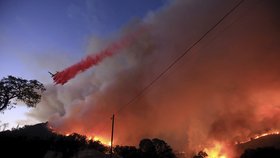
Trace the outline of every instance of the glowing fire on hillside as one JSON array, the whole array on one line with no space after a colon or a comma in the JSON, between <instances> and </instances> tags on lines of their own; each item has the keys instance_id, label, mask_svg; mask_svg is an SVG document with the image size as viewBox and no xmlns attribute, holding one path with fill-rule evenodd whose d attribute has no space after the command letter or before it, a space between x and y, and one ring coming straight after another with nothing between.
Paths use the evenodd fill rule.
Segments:
<instances>
[{"instance_id":1,"label":"glowing fire on hillside","mask_svg":"<svg viewBox=\"0 0 280 158\"><path fill-rule=\"evenodd\" d=\"M98 141L102 143L103 145L110 146L111 144L111 140L110 142L107 138L98 136L91 136L85 135L87 141ZM71 135L70 133L66 133L65 136L67 136L67 137Z\"/></svg>"},{"instance_id":2,"label":"glowing fire on hillside","mask_svg":"<svg viewBox=\"0 0 280 158\"><path fill-rule=\"evenodd\" d=\"M252 136L249 138L245 140L234 143L237 144L243 144L255 139L258 139L266 136L273 135L279 135L280 133L280 131L278 130L273 130L263 133Z\"/></svg>"},{"instance_id":3,"label":"glowing fire on hillside","mask_svg":"<svg viewBox=\"0 0 280 158\"><path fill-rule=\"evenodd\" d=\"M86 136L88 141L92 141L90 140L96 141L100 141L103 145L110 146L111 146L111 141L110 141L107 139L103 137L99 137L95 136L91 137L93 136Z\"/></svg>"},{"instance_id":4,"label":"glowing fire on hillside","mask_svg":"<svg viewBox=\"0 0 280 158\"><path fill-rule=\"evenodd\" d=\"M103 145L107 146L111 146L111 141L110 141L106 138L105 137L93 136L87 136L86 134L86 140L89 141L98 141L102 143ZM71 135L70 133L66 133L65 136L67 136L67 137Z\"/></svg>"},{"instance_id":5,"label":"glowing fire on hillside","mask_svg":"<svg viewBox=\"0 0 280 158\"><path fill-rule=\"evenodd\" d=\"M89 134L85 134L87 135L83 135L81 136L85 136L87 141L98 141L102 143L103 145L107 146L111 146L111 141L109 140L110 139L102 136L93 136ZM72 135L73 134L75 133L61 133L54 130L54 128L49 125L48 128L53 132L67 136L67 137Z\"/></svg>"},{"instance_id":6,"label":"glowing fire on hillside","mask_svg":"<svg viewBox=\"0 0 280 158\"><path fill-rule=\"evenodd\" d=\"M203 153L204 151L206 155L207 153L207 156L204 155L203 157L212 158L232 158L236 154L234 151L234 144L230 143L226 143L217 141L213 141L209 146L203 149ZM280 133L280 131L278 130L272 130L270 131L256 135L255 135L249 139L247 139L243 141L236 142L235 145L240 144L246 143L251 141L252 140L261 138L266 136L273 135L279 135ZM202 152L201 154L203 154Z\"/></svg>"}]
</instances>

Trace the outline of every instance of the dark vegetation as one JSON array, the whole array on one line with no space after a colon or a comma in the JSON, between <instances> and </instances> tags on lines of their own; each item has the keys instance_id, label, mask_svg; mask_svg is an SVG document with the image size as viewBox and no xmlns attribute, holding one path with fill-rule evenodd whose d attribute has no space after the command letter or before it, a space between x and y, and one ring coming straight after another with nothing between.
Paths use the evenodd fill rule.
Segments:
<instances>
[{"instance_id":1,"label":"dark vegetation","mask_svg":"<svg viewBox=\"0 0 280 158\"><path fill-rule=\"evenodd\" d=\"M274 135L270 135L256 139L250 139L252 140L246 143L241 144L237 144L237 148L242 151L246 150L247 149L255 149L264 147L268 147L272 146L278 148L280 148L280 135L276 134L272 134Z\"/></svg>"},{"instance_id":2,"label":"dark vegetation","mask_svg":"<svg viewBox=\"0 0 280 158\"><path fill-rule=\"evenodd\" d=\"M62 158L66 158L71 157L75 154L82 149L93 149L104 153L108 150L106 146L102 145L99 141L88 141L85 136L80 135L75 133L68 136L57 134L53 132L47 127L47 123L38 124L33 126L26 126L19 129L15 129L11 131L5 131L0 133L0 147L2 155L9 155L6 157L32 157L41 158L45 156L48 151L52 151L60 154Z\"/></svg>"},{"instance_id":3,"label":"dark vegetation","mask_svg":"<svg viewBox=\"0 0 280 158\"><path fill-rule=\"evenodd\" d=\"M172 148L164 141L156 138L154 139L142 139L139 144L139 149L133 146L117 146L114 148L114 152L117 156L125 158L174 158L176 157L172 150Z\"/></svg>"},{"instance_id":4,"label":"dark vegetation","mask_svg":"<svg viewBox=\"0 0 280 158\"><path fill-rule=\"evenodd\" d=\"M45 91L44 85L38 81L36 80L28 80L17 77L12 76L8 76L0 80L0 112L2 112L6 109L8 108L12 108L16 103L17 102L12 102L13 100L20 101L24 102L28 107L34 107L40 102L41 98L41 92Z\"/></svg>"},{"instance_id":5,"label":"dark vegetation","mask_svg":"<svg viewBox=\"0 0 280 158\"><path fill-rule=\"evenodd\" d=\"M45 158L49 157L56 158L81 158L78 156L81 151L90 150L99 153L100 157L109 157L109 147L104 145L98 141L87 140L86 137L75 133L68 136L61 135L51 131L47 126L47 123L42 123L36 125L23 127L23 128L0 132L0 148L2 157L13 158L13 157L18 158L24 157ZM113 151L114 151L114 157L127 158L176 158L171 148L167 143L162 140L158 139L144 139L140 141L139 148L132 146L116 146Z\"/></svg>"},{"instance_id":6,"label":"dark vegetation","mask_svg":"<svg viewBox=\"0 0 280 158\"><path fill-rule=\"evenodd\" d=\"M236 146L238 151L243 151L243 152L240 157L243 158L280 158L280 135L276 134L271 135L266 136L256 139L250 139L252 140L246 143L240 144L239 144Z\"/></svg>"}]
</instances>

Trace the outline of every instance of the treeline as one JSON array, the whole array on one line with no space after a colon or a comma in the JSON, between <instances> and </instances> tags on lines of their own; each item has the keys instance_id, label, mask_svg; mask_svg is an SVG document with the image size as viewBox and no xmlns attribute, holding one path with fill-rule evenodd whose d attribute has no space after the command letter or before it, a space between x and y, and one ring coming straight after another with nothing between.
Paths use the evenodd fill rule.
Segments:
<instances>
[{"instance_id":1,"label":"treeline","mask_svg":"<svg viewBox=\"0 0 280 158\"><path fill-rule=\"evenodd\" d=\"M79 151L85 149L93 149L103 153L105 153L108 151L108 147L105 146L98 141L87 140L86 137L75 133L68 136L57 134L49 130L46 123L42 124L38 124L34 126L26 126L19 129L15 129L11 131L5 131L0 133L0 146L1 154L8 158L13 157L18 157L16 158L24 157L28 157L28 158L32 157L41 158L45 157L46 154L49 150L55 153L59 153L59 157L64 158L68 158L72 157Z\"/></svg>"},{"instance_id":2,"label":"treeline","mask_svg":"<svg viewBox=\"0 0 280 158\"><path fill-rule=\"evenodd\" d=\"M176 157L171 147L164 141L160 139L154 138L156 139L142 139L139 144L139 148L133 147L135 146L116 146L114 149L114 154L117 156L124 158L176 158Z\"/></svg>"},{"instance_id":3,"label":"treeline","mask_svg":"<svg viewBox=\"0 0 280 158\"><path fill-rule=\"evenodd\" d=\"M26 126L22 128L9 131L0 132L0 149L2 157L13 158L13 157L18 158L24 157L31 158L49 158L47 157L56 158L78 158L82 157L82 151L94 151L94 153L99 153L99 158L105 157L109 157L109 147L104 145L98 141L88 140L85 136L75 133L68 136L61 135L53 132L47 127L47 123L44 123L31 126ZM171 148L165 141L158 139L144 139L140 141L138 148L133 146L118 146L114 147L113 152L113 157L124 158L174 158L176 157Z\"/></svg>"}]
</instances>

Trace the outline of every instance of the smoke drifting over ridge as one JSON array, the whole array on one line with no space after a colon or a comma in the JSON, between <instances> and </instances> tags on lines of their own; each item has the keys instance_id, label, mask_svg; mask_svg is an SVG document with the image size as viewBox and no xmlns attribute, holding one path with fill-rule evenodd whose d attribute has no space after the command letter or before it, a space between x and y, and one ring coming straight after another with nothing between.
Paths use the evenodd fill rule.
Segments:
<instances>
[{"instance_id":1,"label":"smoke drifting over ridge","mask_svg":"<svg viewBox=\"0 0 280 158\"><path fill-rule=\"evenodd\" d=\"M174 148L182 150L198 148L202 144L210 140L237 141L256 133L271 129L280 129L280 61L280 48L279 43L280 39L279 4L277 0L258 1L248 0L203 40L186 56L155 84L147 93L132 104L126 107L117 114L116 121L116 144L136 144L142 137L157 137L167 140ZM115 56L106 60L95 68L87 71L64 87L50 85L37 108L29 114L41 120L48 120L53 127L62 132L75 132L94 135L109 136L110 126L110 116L134 97L154 78L179 55L220 19L231 8L239 1L229 1L215 0L206 2L202 0L178 0L172 2L157 12L149 13L141 23L149 28L148 33L142 36L133 44ZM96 42L91 45L89 52L97 52L108 43ZM125 35L130 26L122 30Z\"/></svg>"}]
</instances>

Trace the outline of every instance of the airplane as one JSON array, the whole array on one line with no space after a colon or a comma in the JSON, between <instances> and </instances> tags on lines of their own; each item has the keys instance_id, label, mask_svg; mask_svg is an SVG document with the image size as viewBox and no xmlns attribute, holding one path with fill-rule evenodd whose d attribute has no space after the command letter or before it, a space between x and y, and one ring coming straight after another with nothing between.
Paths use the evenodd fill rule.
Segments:
<instances>
[{"instance_id":1,"label":"airplane","mask_svg":"<svg viewBox=\"0 0 280 158\"><path fill-rule=\"evenodd\" d=\"M54 74L49 71L47 72L51 75L52 79L58 72L58 71Z\"/></svg>"}]
</instances>

